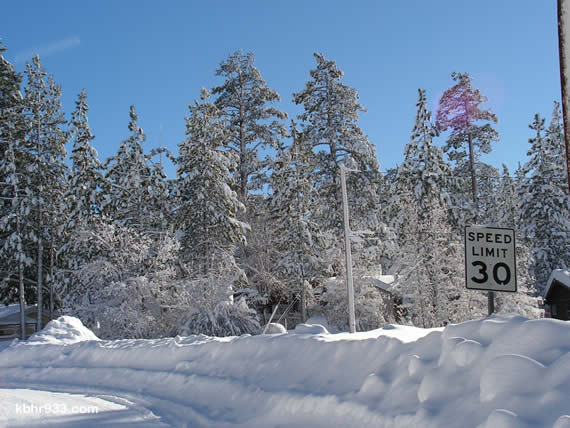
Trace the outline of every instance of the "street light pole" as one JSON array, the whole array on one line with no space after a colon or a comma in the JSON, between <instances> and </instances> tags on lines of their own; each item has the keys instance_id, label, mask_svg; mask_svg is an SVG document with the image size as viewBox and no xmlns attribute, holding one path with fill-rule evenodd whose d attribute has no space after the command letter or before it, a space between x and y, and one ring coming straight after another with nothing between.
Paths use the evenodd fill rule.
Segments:
<instances>
[{"instance_id":1,"label":"street light pole","mask_svg":"<svg viewBox=\"0 0 570 428\"><path fill-rule=\"evenodd\" d=\"M344 220L345 248L347 283L348 303L349 321L349 329L350 333L356 333L355 320L354 288L353 285L352 268L351 247L350 238L349 215L348 206L346 184L346 171L357 171L346 168L344 165L340 165L340 171L342 195Z\"/></svg>"}]
</instances>

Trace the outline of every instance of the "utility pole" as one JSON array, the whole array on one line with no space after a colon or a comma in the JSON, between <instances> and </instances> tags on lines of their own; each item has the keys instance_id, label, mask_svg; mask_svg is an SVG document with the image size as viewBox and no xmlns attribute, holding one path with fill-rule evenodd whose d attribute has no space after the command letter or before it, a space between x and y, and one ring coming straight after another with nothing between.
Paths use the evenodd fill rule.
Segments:
<instances>
[{"instance_id":1,"label":"utility pole","mask_svg":"<svg viewBox=\"0 0 570 428\"><path fill-rule=\"evenodd\" d=\"M349 224L349 216L346 183L346 172L357 172L357 170L349 169L341 164L340 167L340 171L342 195L344 220L345 248L347 283L348 303L349 321L349 329L350 333L356 333L355 320L354 288L353 286L352 269L351 246L350 240L351 236Z\"/></svg>"},{"instance_id":2,"label":"utility pole","mask_svg":"<svg viewBox=\"0 0 570 428\"><path fill-rule=\"evenodd\" d=\"M564 134L566 157L566 166L568 182L568 191L570 195L570 106L570 77L567 73L570 66L570 47L568 44L567 36L569 36L570 18L570 5L567 0L558 0L558 24L559 46L560 73L561 81L562 108L563 114Z\"/></svg>"}]
</instances>

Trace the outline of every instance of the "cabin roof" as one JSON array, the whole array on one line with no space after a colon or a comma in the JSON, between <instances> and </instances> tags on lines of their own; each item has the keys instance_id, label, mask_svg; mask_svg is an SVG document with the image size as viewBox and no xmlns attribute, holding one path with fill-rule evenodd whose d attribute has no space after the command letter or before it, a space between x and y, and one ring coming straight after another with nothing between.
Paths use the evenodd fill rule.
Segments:
<instances>
[{"instance_id":1,"label":"cabin roof","mask_svg":"<svg viewBox=\"0 0 570 428\"><path fill-rule=\"evenodd\" d=\"M552 272L549 278L544 294L545 301L547 299L553 285L558 283L565 287L570 289L570 270L564 269L557 269Z\"/></svg>"}]
</instances>

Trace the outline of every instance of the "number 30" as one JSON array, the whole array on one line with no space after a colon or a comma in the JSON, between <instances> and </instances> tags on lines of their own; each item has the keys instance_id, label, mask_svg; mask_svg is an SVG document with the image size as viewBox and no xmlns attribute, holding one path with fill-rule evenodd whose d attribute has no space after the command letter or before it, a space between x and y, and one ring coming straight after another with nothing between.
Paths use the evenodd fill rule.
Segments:
<instances>
[{"instance_id":1,"label":"number 30","mask_svg":"<svg viewBox=\"0 0 570 428\"><path fill-rule=\"evenodd\" d=\"M509 266L503 262L499 262L493 266L493 279L497 284L504 285L509 283L511 278L511 272ZM471 263L472 265L479 268L478 274L482 276L480 277L472 276L471 280L478 284L482 284L488 281L489 277L487 273L487 266L484 262L476 261ZM504 279L499 278L499 270L500 268L504 269Z\"/></svg>"}]
</instances>

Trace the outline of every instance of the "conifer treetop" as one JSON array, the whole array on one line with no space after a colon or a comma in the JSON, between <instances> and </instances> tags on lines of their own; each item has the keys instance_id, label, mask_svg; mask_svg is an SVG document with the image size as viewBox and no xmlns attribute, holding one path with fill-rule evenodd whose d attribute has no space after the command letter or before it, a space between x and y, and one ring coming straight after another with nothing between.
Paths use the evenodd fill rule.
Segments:
<instances>
[{"instance_id":1,"label":"conifer treetop","mask_svg":"<svg viewBox=\"0 0 570 428\"><path fill-rule=\"evenodd\" d=\"M482 120L494 123L498 122L497 116L489 109L482 109L481 105L489 100L483 95L480 90L472 86L472 80L469 73L452 72L452 78L457 84L445 91L440 99L436 116L436 126L441 131L450 130L450 136L443 150L449 152L450 160L459 160L466 156L464 147L470 134L474 145L483 153L491 153L491 142L498 140L498 134L489 123L478 125Z\"/></svg>"}]
</instances>

